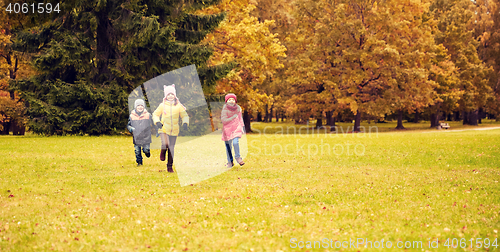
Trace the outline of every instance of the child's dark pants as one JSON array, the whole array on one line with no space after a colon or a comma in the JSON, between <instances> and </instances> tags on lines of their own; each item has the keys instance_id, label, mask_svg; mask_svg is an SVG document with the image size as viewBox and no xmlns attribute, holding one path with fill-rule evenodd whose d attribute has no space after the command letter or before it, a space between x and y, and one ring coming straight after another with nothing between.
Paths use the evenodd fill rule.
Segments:
<instances>
[{"instance_id":1,"label":"child's dark pants","mask_svg":"<svg viewBox=\"0 0 500 252\"><path fill-rule=\"evenodd\" d=\"M178 136L171 136L164 133L160 133L161 141L162 142L161 149L161 156L163 152L163 155L168 154L167 168L172 168L173 166L174 150L177 137Z\"/></svg>"},{"instance_id":2,"label":"child's dark pants","mask_svg":"<svg viewBox=\"0 0 500 252\"><path fill-rule=\"evenodd\" d=\"M136 160L136 161L138 164L142 164L143 162L143 161L141 150L142 147L142 151L146 154L146 153L150 153L150 144L146 144L142 145L134 145Z\"/></svg>"}]
</instances>

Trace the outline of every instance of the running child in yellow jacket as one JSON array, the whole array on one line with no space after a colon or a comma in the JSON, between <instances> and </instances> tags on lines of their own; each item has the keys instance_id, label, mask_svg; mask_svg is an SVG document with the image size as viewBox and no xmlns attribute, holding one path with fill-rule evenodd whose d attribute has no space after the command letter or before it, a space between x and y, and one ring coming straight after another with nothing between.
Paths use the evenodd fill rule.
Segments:
<instances>
[{"instance_id":1,"label":"running child in yellow jacket","mask_svg":"<svg viewBox=\"0 0 500 252\"><path fill-rule=\"evenodd\" d=\"M175 84L168 86L164 85L164 98L162 102L153 113L153 121L159 130L159 134L161 138L161 145L160 160L165 162L166 154L168 154L167 168L168 172L173 172L173 167L174 149L177 137L179 133L179 119L182 120L183 129L186 130L189 124L189 117L184 106L181 104L176 95Z\"/></svg>"}]
</instances>

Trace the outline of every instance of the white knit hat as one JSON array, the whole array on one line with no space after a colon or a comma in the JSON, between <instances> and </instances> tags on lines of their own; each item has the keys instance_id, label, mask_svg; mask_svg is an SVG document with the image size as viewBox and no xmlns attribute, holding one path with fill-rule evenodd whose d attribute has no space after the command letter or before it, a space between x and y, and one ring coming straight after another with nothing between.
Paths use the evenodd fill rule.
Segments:
<instances>
[{"instance_id":1,"label":"white knit hat","mask_svg":"<svg viewBox=\"0 0 500 252\"><path fill-rule=\"evenodd\" d=\"M141 105L145 108L146 107L145 104L144 100L140 99L138 99L135 101L134 108L135 110L137 107L137 106Z\"/></svg>"}]
</instances>

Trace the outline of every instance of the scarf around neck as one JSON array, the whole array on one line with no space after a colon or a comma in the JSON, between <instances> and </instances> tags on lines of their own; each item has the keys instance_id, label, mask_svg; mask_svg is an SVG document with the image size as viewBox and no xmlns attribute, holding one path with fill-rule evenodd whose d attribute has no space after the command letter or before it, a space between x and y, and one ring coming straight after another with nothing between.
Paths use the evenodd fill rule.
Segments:
<instances>
[{"instance_id":1,"label":"scarf around neck","mask_svg":"<svg viewBox=\"0 0 500 252\"><path fill-rule=\"evenodd\" d=\"M237 115L240 111L238 109L238 105L235 104L234 106L230 106L229 104L225 104L224 108L222 109L227 111L227 114L228 118L234 116L232 115Z\"/></svg>"},{"instance_id":2,"label":"scarf around neck","mask_svg":"<svg viewBox=\"0 0 500 252\"><path fill-rule=\"evenodd\" d=\"M147 112L145 108L144 109L142 112L138 112L137 109L134 110L137 115L140 116L144 113Z\"/></svg>"},{"instance_id":3,"label":"scarf around neck","mask_svg":"<svg viewBox=\"0 0 500 252\"><path fill-rule=\"evenodd\" d=\"M234 111L235 111L239 108L238 107L236 103L233 105L226 104L226 106L229 110Z\"/></svg>"}]
</instances>

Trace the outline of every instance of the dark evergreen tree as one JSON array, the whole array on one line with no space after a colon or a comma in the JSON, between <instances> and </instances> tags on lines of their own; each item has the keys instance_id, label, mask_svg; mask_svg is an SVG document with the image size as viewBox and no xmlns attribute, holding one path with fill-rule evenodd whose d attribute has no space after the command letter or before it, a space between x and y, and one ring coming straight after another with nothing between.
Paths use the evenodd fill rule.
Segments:
<instances>
[{"instance_id":1,"label":"dark evergreen tree","mask_svg":"<svg viewBox=\"0 0 500 252\"><path fill-rule=\"evenodd\" d=\"M39 73L36 77L26 80L20 80L12 84L28 105L29 127L34 133L51 134L86 134L95 135L116 133L126 126L128 115L128 94L143 82L169 71L193 64L197 66L203 88L208 88L230 71L233 65L224 65L213 67L207 67L206 62L212 53L212 49L198 44L206 34L215 28L224 19L224 14L203 16L190 14L194 10L215 4L217 0L172 0L168 1L150 0L134 0L130 1L118 0L92 1L88 0L62 2L60 14L55 16L51 21L17 35L16 50L40 53L32 62Z\"/></svg>"}]
</instances>

